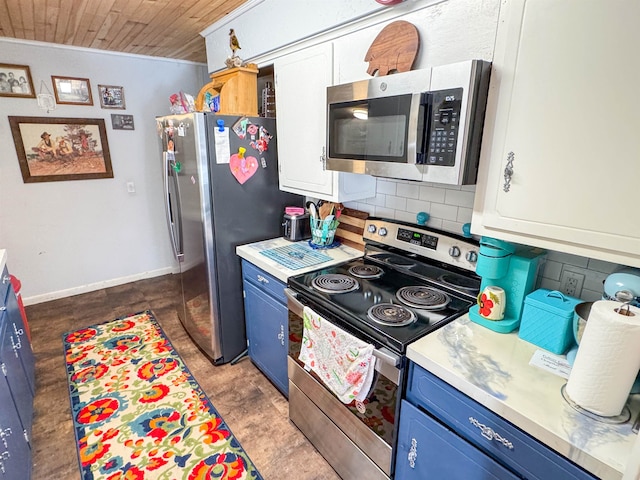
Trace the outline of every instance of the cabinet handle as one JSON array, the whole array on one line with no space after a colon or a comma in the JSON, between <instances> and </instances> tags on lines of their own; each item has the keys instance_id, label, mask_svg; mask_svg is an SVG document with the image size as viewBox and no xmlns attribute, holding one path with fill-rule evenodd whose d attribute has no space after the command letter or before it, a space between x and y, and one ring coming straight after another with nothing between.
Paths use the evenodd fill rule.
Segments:
<instances>
[{"instance_id":1,"label":"cabinet handle","mask_svg":"<svg viewBox=\"0 0 640 480\"><path fill-rule=\"evenodd\" d=\"M469 417L469 422L476 427L480 429L482 436L491 441L495 439L497 441L512 451L514 445L509 441L496 432L491 428L481 423L473 417Z\"/></svg>"},{"instance_id":2,"label":"cabinet handle","mask_svg":"<svg viewBox=\"0 0 640 480\"><path fill-rule=\"evenodd\" d=\"M504 178L505 182L503 188L504 192L509 192L510 189L512 176L514 172L513 166L514 156L514 152L509 152L507 159L507 164L504 171Z\"/></svg>"},{"instance_id":3,"label":"cabinet handle","mask_svg":"<svg viewBox=\"0 0 640 480\"><path fill-rule=\"evenodd\" d=\"M326 149L323 145L322 149L322 153L320 157L320 162L322 163L323 169L324 170L326 170Z\"/></svg>"},{"instance_id":4,"label":"cabinet handle","mask_svg":"<svg viewBox=\"0 0 640 480\"><path fill-rule=\"evenodd\" d=\"M7 437L11 435L12 433L11 428L5 428L4 430L0 431L0 440L1 438L5 448L9 447L8 446L7 441L5 437Z\"/></svg>"},{"instance_id":5,"label":"cabinet handle","mask_svg":"<svg viewBox=\"0 0 640 480\"><path fill-rule=\"evenodd\" d=\"M414 437L411 440L411 446L409 450L407 458L410 466L413 470L415 467L415 463L417 459L417 441Z\"/></svg>"},{"instance_id":6,"label":"cabinet handle","mask_svg":"<svg viewBox=\"0 0 640 480\"><path fill-rule=\"evenodd\" d=\"M13 351L16 358L19 358L18 350L22 349L21 348L21 343L19 339L18 338L17 344L14 340L14 337L11 335L10 337Z\"/></svg>"},{"instance_id":7,"label":"cabinet handle","mask_svg":"<svg viewBox=\"0 0 640 480\"><path fill-rule=\"evenodd\" d=\"M24 330L22 329L18 329L15 323L13 323L13 329L15 334L20 337L24 334Z\"/></svg>"},{"instance_id":8,"label":"cabinet handle","mask_svg":"<svg viewBox=\"0 0 640 480\"><path fill-rule=\"evenodd\" d=\"M257 275L257 279L260 283L267 284L269 283L269 280L261 275Z\"/></svg>"},{"instance_id":9,"label":"cabinet handle","mask_svg":"<svg viewBox=\"0 0 640 480\"><path fill-rule=\"evenodd\" d=\"M3 276L2 280L2 284L7 284L10 280L10 276Z\"/></svg>"},{"instance_id":10,"label":"cabinet handle","mask_svg":"<svg viewBox=\"0 0 640 480\"><path fill-rule=\"evenodd\" d=\"M285 344L284 340L285 336L284 331L284 327L281 323L280 328L280 332L277 336L277 337L280 341L282 346L286 345Z\"/></svg>"}]
</instances>

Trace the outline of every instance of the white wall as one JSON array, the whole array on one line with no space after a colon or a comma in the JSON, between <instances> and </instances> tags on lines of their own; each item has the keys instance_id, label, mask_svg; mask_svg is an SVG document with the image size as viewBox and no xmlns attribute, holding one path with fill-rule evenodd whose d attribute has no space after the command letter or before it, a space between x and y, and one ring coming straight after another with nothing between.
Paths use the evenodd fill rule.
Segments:
<instances>
[{"instance_id":1,"label":"white wall","mask_svg":"<svg viewBox=\"0 0 640 480\"><path fill-rule=\"evenodd\" d=\"M38 108L36 99L0 97L0 143L3 147L0 162L0 246L7 249L9 270L22 281L22 296L27 305L169 272L173 263L162 201L162 171L154 117L169 113L169 95L181 90L195 95L208 79L204 65L166 59L109 53L96 50L69 48L34 42L21 42L0 38L2 63L29 65L37 94L41 89L42 81L52 93L51 75L89 78L94 100L94 106L60 105L49 114ZM105 119L114 178L24 184L21 174L7 116L31 116ZM126 110L101 109L98 96L98 84L124 86ZM111 113L133 114L135 127L133 131L111 129ZM135 182L136 193L127 193L126 182Z\"/></svg>"}]
</instances>

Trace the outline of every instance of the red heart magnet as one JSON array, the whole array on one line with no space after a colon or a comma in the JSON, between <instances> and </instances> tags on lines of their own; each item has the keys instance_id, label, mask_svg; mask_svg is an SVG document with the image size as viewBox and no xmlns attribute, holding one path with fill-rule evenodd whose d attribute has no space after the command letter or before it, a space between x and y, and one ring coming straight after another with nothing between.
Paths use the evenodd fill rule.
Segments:
<instances>
[{"instance_id":1,"label":"red heart magnet","mask_svg":"<svg viewBox=\"0 0 640 480\"><path fill-rule=\"evenodd\" d=\"M230 158L230 169L233 175L240 184L243 184L254 175L258 167L258 163L256 158L251 156L241 156L238 154L233 154Z\"/></svg>"}]
</instances>

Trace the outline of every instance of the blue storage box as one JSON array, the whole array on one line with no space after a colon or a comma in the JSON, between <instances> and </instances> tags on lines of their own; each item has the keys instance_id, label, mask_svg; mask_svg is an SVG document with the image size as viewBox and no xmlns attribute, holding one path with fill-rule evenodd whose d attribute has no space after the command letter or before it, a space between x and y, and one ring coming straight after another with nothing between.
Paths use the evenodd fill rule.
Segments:
<instances>
[{"instance_id":1,"label":"blue storage box","mask_svg":"<svg viewBox=\"0 0 640 480\"><path fill-rule=\"evenodd\" d=\"M538 289L526 296L519 332L519 337L544 349L556 354L564 354L574 341L573 329L574 309L577 304L583 301L566 295L558 291L553 291L546 289Z\"/></svg>"}]
</instances>

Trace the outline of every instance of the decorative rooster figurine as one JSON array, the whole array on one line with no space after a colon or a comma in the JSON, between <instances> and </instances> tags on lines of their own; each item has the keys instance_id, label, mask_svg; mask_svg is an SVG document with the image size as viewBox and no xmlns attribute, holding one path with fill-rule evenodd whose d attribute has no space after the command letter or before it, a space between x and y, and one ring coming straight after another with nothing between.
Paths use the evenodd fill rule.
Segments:
<instances>
[{"instance_id":1,"label":"decorative rooster figurine","mask_svg":"<svg viewBox=\"0 0 640 480\"><path fill-rule=\"evenodd\" d=\"M232 51L232 55L235 56L237 50L241 48L239 44L238 40L235 34L234 29L230 29L229 34L230 47Z\"/></svg>"}]
</instances>

